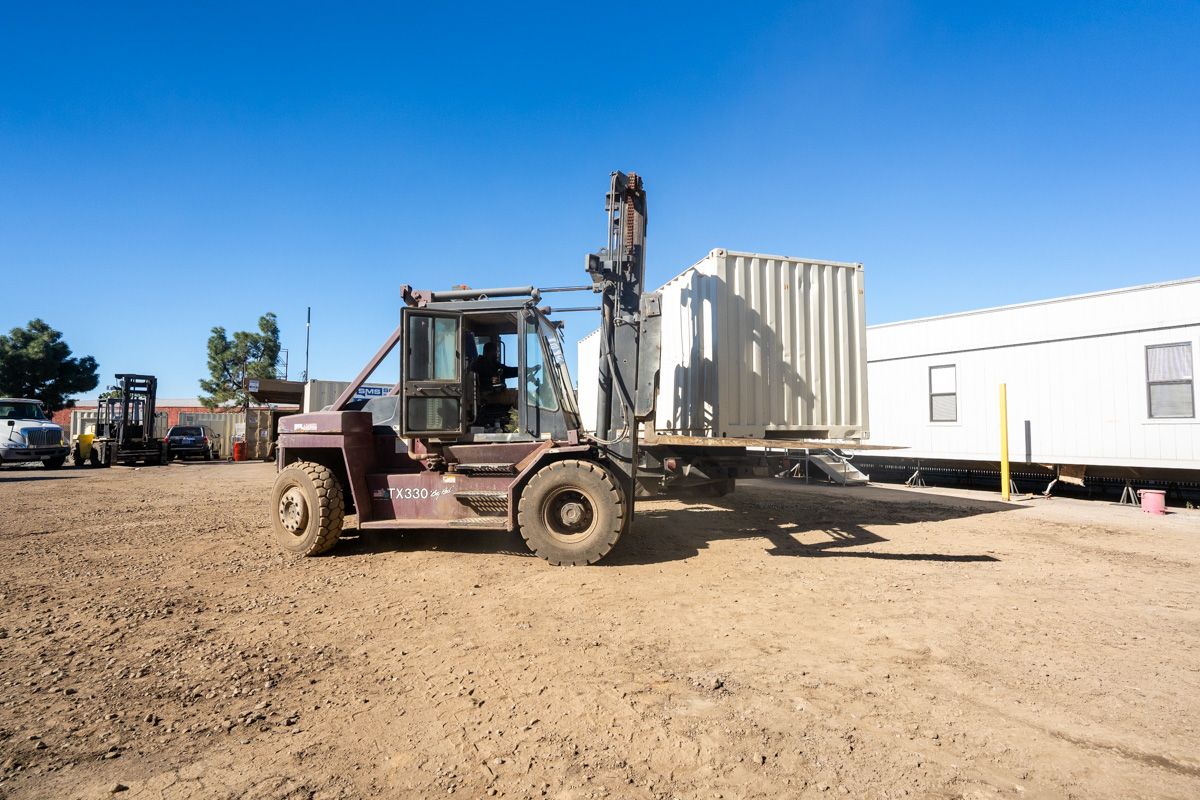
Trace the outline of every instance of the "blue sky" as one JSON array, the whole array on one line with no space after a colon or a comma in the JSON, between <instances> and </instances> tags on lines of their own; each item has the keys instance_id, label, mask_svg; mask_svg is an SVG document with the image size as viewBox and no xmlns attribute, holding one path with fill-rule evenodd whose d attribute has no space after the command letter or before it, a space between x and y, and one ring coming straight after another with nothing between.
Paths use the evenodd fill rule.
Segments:
<instances>
[{"instance_id":1,"label":"blue sky","mask_svg":"<svg viewBox=\"0 0 1200 800\"><path fill-rule=\"evenodd\" d=\"M865 263L869 322L878 323L1200 275L1200 5L1193 3L994 3L815 2L628 6L605 4L465 4L410 8L398 4L28 3L0 0L0 269L5 293L0 330L40 317L62 332L76 354L97 357L105 384L116 371L156 373L164 397L196 396L211 327L252 331L262 312L276 312L295 378L303 367L305 306L313 306L312 378L350 379L397 324L401 283L420 287L582 284L584 255L604 244L603 195L611 169L639 171L649 192L648 283L659 285L716 247ZM567 328L569 344L592 329L594 320L575 314Z\"/></svg>"}]
</instances>

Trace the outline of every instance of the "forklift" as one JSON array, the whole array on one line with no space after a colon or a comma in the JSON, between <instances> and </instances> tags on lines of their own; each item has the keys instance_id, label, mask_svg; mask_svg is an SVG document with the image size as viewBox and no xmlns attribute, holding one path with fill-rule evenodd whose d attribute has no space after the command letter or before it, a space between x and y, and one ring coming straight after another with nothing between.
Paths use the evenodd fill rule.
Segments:
<instances>
[{"instance_id":1,"label":"forklift","mask_svg":"<svg viewBox=\"0 0 1200 800\"><path fill-rule=\"evenodd\" d=\"M516 287L480 290L419 291L403 286L400 325L352 383L326 411L290 416L280 421L276 461L278 473L271 494L271 522L278 544L296 555L317 555L330 549L340 537L345 513L358 513L358 529L423 529L518 530L533 553L555 565L586 565L604 557L628 529L633 517L640 423L653 418L658 387L660 295L644 293L646 194L639 175L613 172L606 198L607 246L585 258L590 285L547 289ZM544 292L590 291L601 295L598 309L561 309L557 311L601 310L602 338L598 417L594 435L585 432L565 360L561 323L550 318L555 309L538 306ZM355 400L354 394L399 346L399 379L386 396Z\"/></svg>"},{"instance_id":2,"label":"forklift","mask_svg":"<svg viewBox=\"0 0 1200 800\"><path fill-rule=\"evenodd\" d=\"M131 374L116 374L118 385L111 387L108 396L102 396L98 402L94 432L77 437L74 443L72 456L74 465L80 466L87 462L94 466L110 467L115 463L135 465L139 460L148 465L165 464L169 459L168 443L155 437L155 409L157 382L154 376Z\"/></svg>"}]
</instances>

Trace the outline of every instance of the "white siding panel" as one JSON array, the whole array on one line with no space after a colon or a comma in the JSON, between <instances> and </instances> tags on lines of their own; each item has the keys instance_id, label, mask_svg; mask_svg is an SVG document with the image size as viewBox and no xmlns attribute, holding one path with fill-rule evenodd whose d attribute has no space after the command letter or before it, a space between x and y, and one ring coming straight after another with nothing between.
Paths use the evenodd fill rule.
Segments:
<instances>
[{"instance_id":1,"label":"white siding panel","mask_svg":"<svg viewBox=\"0 0 1200 800\"><path fill-rule=\"evenodd\" d=\"M869 381L876 387L868 405L874 441L909 447L908 457L996 461L999 456L999 383L1007 383L1010 457L1015 463L1025 459L1025 420L1030 421L1033 462L1200 469L1200 419L1156 420L1148 419L1145 346L1190 341L1194 352L1200 352L1200 279L986 311L868 328ZM960 421L956 423L929 422L929 366L955 364Z\"/></svg>"}]
</instances>

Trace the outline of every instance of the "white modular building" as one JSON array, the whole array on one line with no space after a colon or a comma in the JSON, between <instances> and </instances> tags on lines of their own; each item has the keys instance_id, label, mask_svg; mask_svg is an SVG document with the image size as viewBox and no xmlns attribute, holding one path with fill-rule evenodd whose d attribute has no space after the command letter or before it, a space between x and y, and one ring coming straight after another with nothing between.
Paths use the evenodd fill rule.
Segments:
<instances>
[{"instance_id":1,"label":"white modular building","mask_svg":"<svg viewBox=\"0 0 1200 800\"><path fill-rule=\"evenodd\" d=\"M1200 481L1200 421L1197 417L1194 363L1200 347L1200 278L1196 278L868 327L867 336L871 431L874 442L909 448L894 455L928 465L997 467L1001 448L1000 385L1006 384L1009 458L1014 470L1048 471L1077 479L1088 476Z\"/></svg>"}]
</instances>

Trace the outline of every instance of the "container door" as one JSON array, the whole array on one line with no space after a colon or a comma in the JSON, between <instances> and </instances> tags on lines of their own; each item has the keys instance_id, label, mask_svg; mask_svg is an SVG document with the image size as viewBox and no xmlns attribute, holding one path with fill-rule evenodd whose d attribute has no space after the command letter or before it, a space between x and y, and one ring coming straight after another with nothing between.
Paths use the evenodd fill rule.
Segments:
<instances>
[{"instance_id":1,"label":"container door","mask_svg":"<svg viewBox=\"0 0 1200 800\"><path fill-rule=\"evenodd\" d=\"M457 436L466 432L466 418L464 400L464 366L462 352L462 313L403 308L402 313L402 434L406 437L431 436Z\"/></svg>"}]
</instances>

